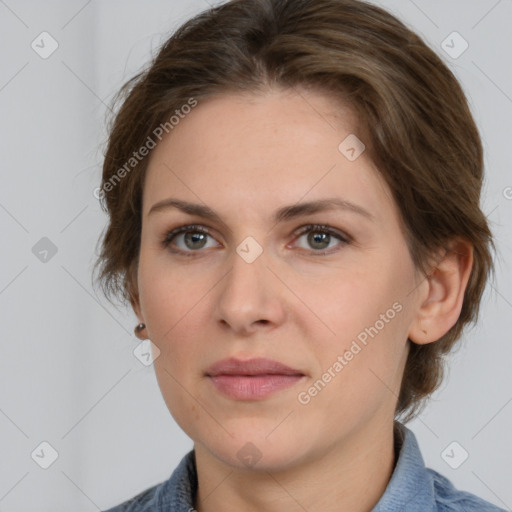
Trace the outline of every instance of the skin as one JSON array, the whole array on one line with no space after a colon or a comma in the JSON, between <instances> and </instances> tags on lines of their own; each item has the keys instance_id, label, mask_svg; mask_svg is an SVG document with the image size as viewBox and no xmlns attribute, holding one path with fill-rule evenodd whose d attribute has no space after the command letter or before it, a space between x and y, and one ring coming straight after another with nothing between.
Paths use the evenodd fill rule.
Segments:
<instances>
[{"instance_id":1,"label":"skin","mask_svg":"<svg viewBox=\"0 0 512 512\"><path fill-rule=\"evenodd\" d=\"M139 338L150 338L161 353L154 363L158 383L171 415L194 442L199 485L195 507L199 512L224 511L370 511L385 491L394 467L393 418L410 342L429 343L438 340L457 321L472 263L472 248L462 240L454 240L452 248L426 278L414 266L402 231L399 212L382 177L365 153L351 162L337 148L348 135L358 133L356 119L348 106L333 104L332 98L311 91L270 89L264 93L216 96L203 101L152 151L144 185L140 260L137 275L138 297L132 304L139 321L147 325ZM212 363L228 357L270 357L306 374L300 383L261 400L241 402L220 394L204 373ZM402 308L308 404L300 404L297 397L325 373L364 329L374 325L397 302ZM368 210L372 219L348 210L323 211L276 223L271 215L282 206L331 197L342 198ZM174 208L148 214L153 205L170 197L210 206L224 223L184 213ZM349 244L331 236L326 253L306 234L298 235L298 227L321 223L350 236ZM197 223L210 231L204 242L186 245L185 234L178 235L167 249L161 242L171 229ZM249 264L235 250L250 235L264 251ZM262 457L250 467L236 455L250 441ZM194 254L189 258L173 249Z\"/></svg>"}]
</instances>

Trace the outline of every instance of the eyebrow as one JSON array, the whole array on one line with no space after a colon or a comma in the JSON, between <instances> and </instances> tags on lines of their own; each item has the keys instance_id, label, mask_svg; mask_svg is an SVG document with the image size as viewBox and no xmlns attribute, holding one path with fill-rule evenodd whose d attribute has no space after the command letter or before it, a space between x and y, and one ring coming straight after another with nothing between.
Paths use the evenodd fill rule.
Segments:
<instances>
[{"instance_id":1,"label":"eyebrow","mask_svg":"<svg viewBox=\"0 0 512 512\"><path fill-rule=\"evenodd\" d=\"M328 198L324 199L299 203L279 208L274 214L273 219L274 223L284 222L305 215L331 210L343 210L358 214L372 221L375 221L375 216L365 209L360 206L349 201L338 198ZM162 212L172 209L177 209L185 213L205 218L219 223L226 226L226 224L218 214L208 206L189 202L172 198L167 198L153 205L149 211L148 216L157 212Z\"/></svg>"}]
</instances>

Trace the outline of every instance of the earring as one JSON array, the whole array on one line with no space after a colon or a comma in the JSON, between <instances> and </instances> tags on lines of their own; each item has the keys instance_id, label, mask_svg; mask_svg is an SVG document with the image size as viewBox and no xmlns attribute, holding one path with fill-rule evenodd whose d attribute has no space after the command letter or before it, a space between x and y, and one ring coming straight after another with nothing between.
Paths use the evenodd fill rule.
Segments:
<instances>
[{"instance_id":1,"label":"earring","mask_svg":"<svg viewBox=\"0 0 512 512\"><path fill-rule=\"evenodd\" d=\"M144 323L140 323L134 328L134 332L137 337L138 335L142 330L146 328L146 325Z\"/></svg>"}]
</instances>

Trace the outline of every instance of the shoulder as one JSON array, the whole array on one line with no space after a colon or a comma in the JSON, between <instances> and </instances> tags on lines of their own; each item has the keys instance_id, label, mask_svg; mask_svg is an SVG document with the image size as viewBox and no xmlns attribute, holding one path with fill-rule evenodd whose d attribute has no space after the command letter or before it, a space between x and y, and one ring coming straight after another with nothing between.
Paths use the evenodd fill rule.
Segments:
<instances>
[{"instance_id":1,"label":"shoulder","mask_svg":"<svg viewBox=\"0 0 512 512\"><path fill-rule=\"evenodd\" d=\"M161 483L145 490L128 500L114 507L102 512L150 512L157 511L157 502L156 498L157 492L164 483Z\"/></svg>"},{"instance_id":2,"label":"shoulder","mask_svg":"<svg viewBox=\"0 0 512 512\"><path fill-rule=\"evenodd\" d=\"M456 489L449 479L428 467L427 472L431 475L433 483L435 496L435 500L437 507L436 511L443 512L504 512L504 509L498 507L469 492Z\"/></svg>"}]
</instances>

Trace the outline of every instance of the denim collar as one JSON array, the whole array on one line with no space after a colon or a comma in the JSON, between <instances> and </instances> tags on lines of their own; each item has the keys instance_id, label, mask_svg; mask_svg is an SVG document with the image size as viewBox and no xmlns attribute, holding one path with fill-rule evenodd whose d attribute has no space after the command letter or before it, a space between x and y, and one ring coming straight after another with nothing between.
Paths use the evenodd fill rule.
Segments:
<instances>
[{"instance_id":1,"label":"denim collar","mask_svg":"<svg viewBox=\"0 0 512 512\"><path fill-rule=\"evenodd\" d=\"M434 486L433 475L426 467L416 438L413 432L402 424L394 421L394 434L395 450L399 452L393 473L384 493L371 512L431 512L437 510Z\"/></svg>"}]
</instances>

